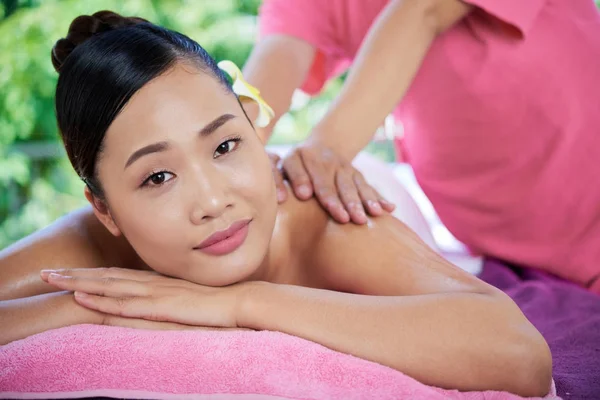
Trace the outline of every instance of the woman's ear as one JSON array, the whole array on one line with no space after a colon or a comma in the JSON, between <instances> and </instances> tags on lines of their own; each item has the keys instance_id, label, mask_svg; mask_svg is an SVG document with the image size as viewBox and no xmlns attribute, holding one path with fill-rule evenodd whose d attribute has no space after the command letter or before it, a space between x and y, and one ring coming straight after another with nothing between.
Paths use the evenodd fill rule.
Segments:
<instances>
[{"instance_id":1,"label":"woman's ear","mask_svg":"<svg viewBox=\"0 0 600 400\"><path fill-rule=\"evenodd\" d=\"M95 215L98 219L109 231L109 232L115 236L121 235L121 231L116 224L105 201L100 199L92 193L88 187L86 186L84 190L85 197L92 206Z\"/></svg>"}]
</instances>

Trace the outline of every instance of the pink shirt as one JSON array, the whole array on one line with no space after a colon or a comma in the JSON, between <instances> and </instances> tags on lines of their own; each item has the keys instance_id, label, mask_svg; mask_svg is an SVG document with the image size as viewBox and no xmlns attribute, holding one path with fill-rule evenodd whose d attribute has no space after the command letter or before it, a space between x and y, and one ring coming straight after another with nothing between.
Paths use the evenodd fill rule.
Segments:
<instances>
[{"instance_id":1,"label":"pink shirt","mask_svg":"<svg viewBox=\"0 0 600 400\"><path fill-rule=\"evenodd\" d=\"M441 219L454 235L475 251L522 265L543 269L600 292L600 107L600 16L592 0L466 0L479 8L435 41L410 89L395 111L405 127L404 148L421 186L434 205ZM261 35L284 34L300 38L314 45L318 52L303 89L309 93L318 93L325 81L349 67L372 22L389 1L383 0L267 0L261 10Z\"/></svg>"}]
</instances>

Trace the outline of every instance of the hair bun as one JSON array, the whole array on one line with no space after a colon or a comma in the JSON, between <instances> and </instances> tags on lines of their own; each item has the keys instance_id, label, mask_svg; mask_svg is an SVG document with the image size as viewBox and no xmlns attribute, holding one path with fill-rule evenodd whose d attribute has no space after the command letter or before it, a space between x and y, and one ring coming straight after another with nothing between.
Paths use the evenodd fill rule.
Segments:
<instances>
[{"instance_id":1,"label":"hair bun","mask_svg":"<svg viewBox=\"0 0 600 400\"><path fill-rule=\"evenodd\" d=\"M58 72L67 58L76 47L83 43L91 37L97 34L127 26L130 26L148 22L147 20L136 17L124 17L112 11L99 11L90 16L88 15L82 15L74 19L70 25L66 38L62 38L57 41L54 46L51 53L52 62L55 69Z\"/></svg>"}]
</instances>

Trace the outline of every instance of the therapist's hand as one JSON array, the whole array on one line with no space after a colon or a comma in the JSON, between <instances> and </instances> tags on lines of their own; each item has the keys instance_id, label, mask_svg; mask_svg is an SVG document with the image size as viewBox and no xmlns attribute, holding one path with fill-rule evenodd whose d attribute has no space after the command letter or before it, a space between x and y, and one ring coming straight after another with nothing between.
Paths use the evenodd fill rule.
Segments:
<instances>
[{"instance_id":1,"label":"therapist's hand","mask_svg":"<svg viewBox=\"0 0 600 400\"><path fill-rule=\"evenodd\" d=\"M367 222L367 215L378 216L384 213L393 211L395 206L386 200L372 187L365 180L362 174L352 166L351 162L345 161L331 149L321 145L311 144L304 144L293 149L280 163L285 177L290 183L296 196L303 201L309 199L314 195L322 205L338 223L347 223L351 221L357 224L363 224ZM278 188L278 199L281 204L287 197L287 191L280 176L276 173L276 180ZM272 161L276 162L278 159L272 157Z\"/></svg>"}]
</instances>

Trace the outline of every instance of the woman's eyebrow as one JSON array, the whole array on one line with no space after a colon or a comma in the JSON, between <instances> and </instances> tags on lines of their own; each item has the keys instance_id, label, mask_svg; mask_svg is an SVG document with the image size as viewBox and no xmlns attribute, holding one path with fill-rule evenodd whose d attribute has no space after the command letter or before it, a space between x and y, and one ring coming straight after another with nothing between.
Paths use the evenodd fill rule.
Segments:
<instances>
[{"instance_id":1,"label":"woman's eyebrow","mask_svg":"<svg viewBox=\"0 0 600 400\"><path fill-rule=\"evenodd\" d=\"M132 164L137 160L142 157L149 154L164 151L169 149L169 143L162 141L164 142L159 142L145 146L135 151L128 159L125 165L125 169Z\"/></svg>"},{"instance_id":2,"label":"woman's eyebrow","mask_svg":"<svg viewBox=\"0 0 600 400\"><path fill-rule=\"evenodd\" d=\"M235 116L231 114L223 114L215 119L211 122L209 123L200 130L200 134L202 137L207 136L214 132L228 121L234 118L235 118Z\"/></svg>"},{"instance_id":3,"label":"woman's eyebrow","mask_svg":"<svg viewBox=\"0 0 600 400\"><path fill-rule=\"evenodd\" d=\"M125 165L125 169L136 161L140 158L146 155L154 153L168 150L169 146L168 142L159 142L145 146L135 151L128 159ZM212 121L203 127L200 131L200 135L203 137L207 136L214 132L228 121L236 117L231 114L223 114Z\"/></svg>"}]
</instances>

